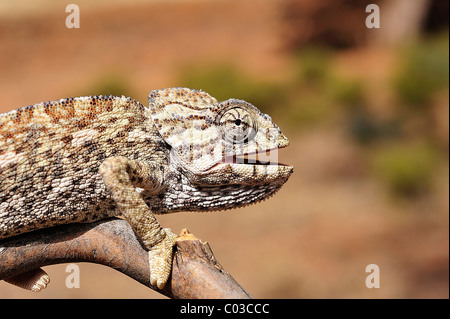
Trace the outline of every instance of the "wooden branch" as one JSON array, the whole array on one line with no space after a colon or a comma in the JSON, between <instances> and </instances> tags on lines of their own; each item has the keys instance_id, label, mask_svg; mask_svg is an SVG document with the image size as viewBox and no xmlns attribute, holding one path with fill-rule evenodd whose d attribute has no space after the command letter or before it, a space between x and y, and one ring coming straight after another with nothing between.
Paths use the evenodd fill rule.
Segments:
<instances>
[{"instance_id":1,"label":"wooden branch","mask_svg":"<svg viewBox=\"0 0 450 319\"><path fill-rule=\"evenodd\" d=\"M160 290L156 287L150 285L150 275L148 253L127 222L116 218L112 218L88 224L69 224L36 231L9 238L0 242L0 280L19 275L46 265L76 262L89 262L102 264L117 270L136 280L146 286L171 298L233 298L246 299L251 297L216 260L208 244L202 242L186 231L177 239L174 253L172 274L164 289Z\"/></svg>"}]
</instances>

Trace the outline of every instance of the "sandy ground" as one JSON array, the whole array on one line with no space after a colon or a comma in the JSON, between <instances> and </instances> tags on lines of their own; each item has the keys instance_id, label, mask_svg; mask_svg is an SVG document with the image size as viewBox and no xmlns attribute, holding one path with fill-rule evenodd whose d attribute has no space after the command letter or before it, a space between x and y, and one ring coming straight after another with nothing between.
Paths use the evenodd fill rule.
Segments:
<instances>
[{"instance_id":1,"label":"sandy ground","mask_svg":"<svg viewBox=\"0 0 450 319\"><path fill-rule=\"evenodd\" d=\"M160 223L177 231L186 227L198 237L209 242L218 260L244 288L257 298L448 298L448 206L448 170L435 179L434 192L423 200L403 201L393 199L382 186L357 174L360 154L340 128L318 128L301 133L287 132L292 146L279 152L280 161L294 165L296 173L276 196L260 204L232 211L206 214L182 213L159 217ZM0 111L5 112L19 106L81 94L96 94L91 87L105 76L122 74L138 100L144 103L150 89L181 85L177 81L178 69L183 66L205 65L209 62L231 61L250 74L269 79L282 77L288 70L281 44L276 1L234 1L176 2L147 4L141 1L134 6L127 5L83 7L86 2L80 1L82 16L80 29L70 30L65 27L65 4L42 6L42 12L7 8L12 14L0 13ZM118 272L99 265L81 264L81 289L69 289L65 286L66 264L45 267L52 279L51 286L37 295L0 282L0 298L157 298L161 296ZM373 67L373 54L354 52L338 60L342 68L358 70L366 66L377 80L384 75L378 70L389 67L390 59L380 59L378 68ZM367 264L376 264L380 267L381 285L380 289L368 289L365 285ZM275 121L281 114L270 114ZM358 66L352 64L358 56Z\"/></svg>"}]
</instances>

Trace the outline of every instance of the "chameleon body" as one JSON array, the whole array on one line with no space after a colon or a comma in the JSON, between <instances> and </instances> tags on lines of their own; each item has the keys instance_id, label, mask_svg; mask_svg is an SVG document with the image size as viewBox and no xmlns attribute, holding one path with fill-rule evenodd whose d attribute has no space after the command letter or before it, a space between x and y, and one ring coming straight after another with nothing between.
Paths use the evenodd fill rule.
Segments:
<instances>
[{"instance_id":1,"label":"chameleon body","mask_svg":"<svg viewBox=\"0 0 450 319\"><path fill-rule=\"evenodd\" d=\"M246 155L286 147L289 142L272 120L251 104L241 100L231 99L220 103L205 92L184 88L170 88L150 92L148 108L131 98L110 96L93 96L63 99L25 107L0 115L0 240L27 232L60 224L81 222L87 223L112 216L122 215L130 224L149 252L152 284L162 288L170 275L172 250L176 237L170 230L160 226L154 215L182 211L209 211L231 209L260 201L274 194L286 182L293 171L293 167L275 163L264 163L246 158Z\"/></svg>"}]
</instances>

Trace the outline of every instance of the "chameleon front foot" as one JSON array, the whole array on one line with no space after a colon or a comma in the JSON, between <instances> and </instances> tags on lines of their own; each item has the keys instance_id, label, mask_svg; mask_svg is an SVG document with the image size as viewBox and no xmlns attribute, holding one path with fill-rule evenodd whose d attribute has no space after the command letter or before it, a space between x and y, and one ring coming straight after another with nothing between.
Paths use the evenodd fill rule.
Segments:
<instances>
[{"instance_id":1,"label":"chameleon front foot","mask_svg":"<svg viewBox=\"0 0 450 319\"><path fill-rule=\"evenodd\" d=\"M156 286L161 289L165 286L171 273L172 265L173 245L174 247L177 235L173 233L170 229L164 228L163 230L166 235L162 241L156 244L149 248L150 277L150 281L151 285Z\"/></svg>"},{"instance_id":2,"label":"chameleon front foot","mask_svg":"<svg viewBox=\"0 0 450 319\"><path fill-rule=\"evenodd\" d=\"M16 276L5 279L5 281L11 284L15 285L24 289L30 290L34 292L39 292L47 287L50 281L50 278L46 272L40 268L39 268L21 274Z\"/></svg>"}]
</instances>

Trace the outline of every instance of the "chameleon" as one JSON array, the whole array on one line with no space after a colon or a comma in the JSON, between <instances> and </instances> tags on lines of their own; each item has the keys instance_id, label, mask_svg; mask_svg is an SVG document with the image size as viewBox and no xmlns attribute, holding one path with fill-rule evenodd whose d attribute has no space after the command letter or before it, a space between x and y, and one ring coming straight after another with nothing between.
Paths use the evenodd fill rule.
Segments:
<instances>
[{"instance_id":1,"label":"chameleon","mask_svg":"<svg viewBox=\"0 0 450 319\"><path fill-rule=\"evenodd\" d=\"M264 200L276 193L293 173L293 167L273 161L261 161L257 155L289 146L289 141L270 117L246 101L234 99L219 102L204 91L185 88L167 88L150 91L148 107L131 98L123 96L85 96L44 102L20 108L0 115L0 240L35 230L70 223L88 223L114 216L123 216L149 252L150 281L153 286L163 289L171 272L173 246L177 237L171 230L160 225L155 215L185 211L217 211L241 207ZM31 286L37 292L45 287L50 279L44 271Z\"/></svg>"}]
</instances>

